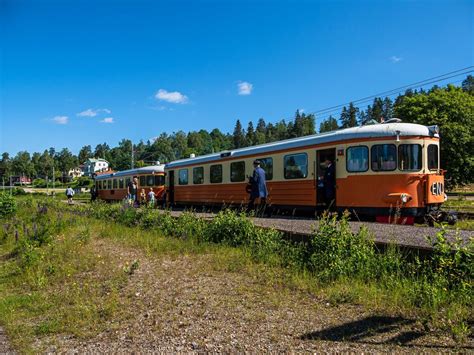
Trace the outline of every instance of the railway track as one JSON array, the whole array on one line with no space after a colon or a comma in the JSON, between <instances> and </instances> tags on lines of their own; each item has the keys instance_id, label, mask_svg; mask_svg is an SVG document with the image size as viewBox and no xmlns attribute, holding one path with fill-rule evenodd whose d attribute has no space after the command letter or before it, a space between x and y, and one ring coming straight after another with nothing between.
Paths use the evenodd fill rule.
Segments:
<instances>
[{"instance_id":1,"label":"railway track","mask_svg":"<svg viewBox=\"0 0 474 355\"><path fill-rule=\"evenodd\" d=\"M357 232L361 227L365 226L374 237L377 245L382 247L394 244L402 248L413 249L428 251L432 250L432 245L429 241L429 237L434 237L439 233L440 229L435 227L399 225L365 222L357 222L349 221L352 232ZM299 237L302 239L307 238L312 235L319 222L315 219L307 218L299 218L278 216L276 217L265 218L255 217L251 218L255 226L263 228L273 228L288 235ZM453 240L459 236L465 244L474 239L474 231L462 230L446 230L446 236L448 240ZM201 212L195 212L196 216L206 219L212 219L217 213ZM178 217L184 212L175 210L170 212L173 217Z\"/></svg>"}]
</instances>

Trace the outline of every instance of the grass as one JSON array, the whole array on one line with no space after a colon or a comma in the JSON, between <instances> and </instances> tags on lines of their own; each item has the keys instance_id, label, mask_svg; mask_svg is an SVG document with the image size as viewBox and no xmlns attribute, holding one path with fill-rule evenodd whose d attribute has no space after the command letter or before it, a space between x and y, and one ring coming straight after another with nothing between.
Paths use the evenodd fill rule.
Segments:
<instances>
[{"instance_id":1,"label":"grass","mask_svg":"<svg viewBox=\"0 0 474 355\"><path fill-rule=\"evenodd\" d=\"M441 250L433 260L424 261L413 255L404 255L394 247L384 254L376 253L365 230L353 236L344 225L332 219L322 223L311 244L303 247L283 240L278 232L258 230L244 217L228 212L219 215L210 225L191 214L183 214L177 221L166 214L158 215L156 211L124 209L119 205L70 206L48 199L28 196L20 198L18 211L13 220L3 220L4 230L0 243L0 322L5 328L15 348L23 352L36 352L34 338L47 338L56 334L72 334L77 337L88 338L110 326L111 322L130 317L132 310L128 296L131 277L141 265L145 258L178 258L184 255L196 260L205 260L206 267L218 272L241 274L273 289L275 304L280 298L276 294L295 290L310 293L332 305L359 304L374 312L386 314L401 314L419 319L438 331L450 334L460 343L466 342L471 333L472 315L472 254L457 254L454 259L447 250ZM139 259L126 250L139 250L143 257ZM441 249L447 247L441 238L439 244ZM125 253L125 257L118 262L119 253Z\"/></svg>"}]
</instances>

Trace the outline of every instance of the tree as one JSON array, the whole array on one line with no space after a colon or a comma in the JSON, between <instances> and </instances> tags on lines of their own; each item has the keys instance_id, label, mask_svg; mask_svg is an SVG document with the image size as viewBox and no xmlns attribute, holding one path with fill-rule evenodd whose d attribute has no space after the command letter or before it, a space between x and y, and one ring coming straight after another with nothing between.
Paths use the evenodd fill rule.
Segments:
<instances>
[{"instance_id":1,"label":"tree","mask_svg":"<svg viewBox=\"0 0 474 355\"><path fill-rule=\"evenodd\" d=\"M251 146L255 145L256 141L256 133L252 122L251 120L248 124L246 135L246 142L248 146Z\"/></svg>"},{"instance_id":2,"label":"tree","mask_svg":"<svg viewBox=\"0 0 474 355\"><path fill-rule=\"evenodd\" d=\"M395 114L405 121L427 125L438 125L440 129L441 144L440 142L441 167L447 170L447 182L449 186L460 184L471 183L474 179L474 127L473 123L474 113L474 96L458 87L450 85L446 88L439 89L425 93L406 96L395 105Z\"/></svg>"},{"instance_id":3,"label":"tree","mask_svg":"<svg viewBox=\"0 0 474 355\"><path fill-rule=\"evenodd\" d=\"M387 119L384 115L384 106L383 102L381 98L375 98L373 102L373 103L371 111L371 119L372 119L378 122L382 122L382 118L383 120Z\"/></svg>"},{"instance_id":4,"label":"tree","mask_svg":"<svg viewBox=\"0 0 474 355\"><path fill-rule=\"evenodd\" d=\"M67 177L68 175L69 170L78 165L77 162L77 157L72 154L67 148L63 148L60 152L55 155L55 160L59 169L62 173L63 174L63 178Z\"/></svg>"},{"instance_id":5,"label":"tree","mask_svg":"<svg viewBox=\"0 0 474 355\"><path fill-rule=\"evenodd\" d=\"M42 153L42 154L39 159L39 165L37 168L37 174L42 177L46 178L47 177L52 177L52 172L54 164L55 166L54 158L50 155L50 151L46 150Z\"/></svg>"},{"instance_id":6,"label":"tree","mask_svg":"<svg viewBox=\"0 0 474 355\"><path fill-rule=\"evenodd\" d=\"M2 154L2 158L0 161L0 176L6 183L10 180L9 179L12 174L12 162L10 158L9 153L5 152Z\"/></svg>"},{"instance_id":7,"label":"tree","mask_svg":"<svg viewBox=\"0 0 474 355\"><path fill-rule=\"evenodd\" d=\"M92 149L90 145L84 145L79 152L78 157L80 165L81 164L85 162L88 159L93 157Z\"/></svg>"},{"instance_id":8,"label":"tree","mask_svg":"<svg viewBox=\"0 0 474 355\"><path fill-rule=\"evenodd\" d=\"M102 143L104 144L98 144L95 148L94 153L94 157L97 158L101 158L106 160L112 163L111 161L110 152L110 148L108 144L106 143Z\"/></svg>"},{"instance_id":9,"label":"tree","mask_svg":"<svg viewBox=\"0 0 474 355\"><path fill-rule=\"evenodd\" d=\"M245 135L240 120L237 120L236 123L233 134L233 139L234 149L239 149L237 148L245 147Z\"/></svg>"},{"instance_id":10,"label":"tree","mask_svg":"<svg viewBox=\"0 0 474 355\"><path fill-rule=\"evenodd\" d=\"M388 120L392 118L393 116L393 109L392 100L388 97L387 97L383 100L382 107L382 115L385 120Z\"/></svg>"},{"instance_id":11,"label":"tree","mask_svg":"<svg viewBox=\"0 0 474 355\"><path fill-rule=\"evenodd\" d=\"M347 128L351 127L351 123L350 121L351 119L349 115L349 111L345 105L342 109L341 116L339 120L340 122L341 120L341 128Z\"/></svg>"},{"instance_id":12,"label":"tree","mask_svg":"<svg viewBox=\"0 0 474 355\"><path fill-rule=\"evenodd\" d=\"M17 153L17 155L13 158L12 163L12 170L14 175L18 175L31 176L34 174L34 167L31 161L30 153L26 151L21 151Z\"/></svg>"},{"instance_id":13,"label":"tree","mask_svg":"<svg viewBox=\"0 0 474 355\"><path fill-rule=\"evenodd\" d=\"M322 133L336 130L339 128L338 125L337 120L332 116L330 116L320 124L320 133Z\"/></svg>"},{"instance_id":14,"label":"tree","mask_svg":"<svg viewBox=\"0 0 474 355\"><path fill-rule=\"evenodd\" d=\"M472 95L474 95L474 76L470 75L468 75L466 79L462 82L462 89L466 92Z\"/></svg>"}]
</instances>

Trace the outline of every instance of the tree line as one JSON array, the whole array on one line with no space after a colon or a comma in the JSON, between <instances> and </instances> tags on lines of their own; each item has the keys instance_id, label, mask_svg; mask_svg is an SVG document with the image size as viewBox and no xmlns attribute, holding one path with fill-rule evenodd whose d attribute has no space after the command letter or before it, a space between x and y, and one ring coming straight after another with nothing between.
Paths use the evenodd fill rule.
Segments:
<instances>
[{"instance_id":1,"label":"tree line","mask_svg":"<svg viewBox=\"0 0 474 355\"><path fill-rule=\"evenodd\" d=\"M90 158L105 158L114 170L130 169L132 162L132 152L135 167L156 164L157 161L167 162L188 157L192 154L201 155L320 133L362 125L378 123L393 117L401 118L405 122L419 123L426 125L439 124L441 132L441 163L443 168L447 170L447 178L450 185L474 182L474 77L470 75L462 82L461 87L450 85L443 87L434 86L429 90L408 90L394 99L377 97L365 109L350 103L342 108L339 118L331 116L321 121L317 131L316 126L316 118L314 114L307 114L298 110L293 119L287 121L283 119L275 123L267 122L261 117L255 124L251 120L245 129L241 121L237 119L233 133L225 133L216 128L209 132L205 130L186 132L180 130L171 134L162 133L154 139L146 142L142 141L132 145L132 140L122 139L116 147L111 147L106 143L99 144L93 149L91 145L84 145L76 156L67 148L58 151L54 148L31 154L26 151L20 151L13 158L5 151L0 161L0 179L7 181L11 175L24 175L34 178L51 178L53 166L58 177L66 177L69 170Z\"/></svg>"}]
</instances>

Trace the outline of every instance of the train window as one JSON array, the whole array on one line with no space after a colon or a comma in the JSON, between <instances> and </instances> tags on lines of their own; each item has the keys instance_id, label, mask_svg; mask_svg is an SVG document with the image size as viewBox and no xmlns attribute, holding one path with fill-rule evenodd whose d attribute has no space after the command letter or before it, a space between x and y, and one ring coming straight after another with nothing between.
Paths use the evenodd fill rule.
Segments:
<instances>
[{"instance_id":1,"label":"train window","mask_svg":"<svg viewBox=\"0 0 474 355\"><path fill-rule=\"evenodd\" d=\"M149 186L154 186L154 180L155 182L154 175L147 175L146 178L146 185Z\"/></svg>"},{"instance_id":2,"label":"train window","mask_svg":"<svg viewBox=\"0 0 474 355\"><path fill-rule=\"evenodd\" d=\"M257 159L261 162L261 166L265 173L266 180L272 180L273 178L273 158L263 158L261 159Z\"/></svg>"},{"instance_id":3,"label":"train window","mask_svg":"<svg viewBox=\"0 0 474 355\"><path fill-rule=\"evenodd\" d=\"M348 147L347 152L346 168L348 172L364 172L368 170L368 157L369 155L367 146L358 146L354 147Z\"/></svg>"},{"instance_id":4,"label":"train window","mask_svg":"<svg viewBox=\"0 0 474 355\"><path fill-rule=\"evenodd\" d=\"M188 169L183 169L179 170L179 175L178 184L181 185L187 185L188 183Z\"/></svg>"},{"instance_id":5,"label":"train window","mask_svg":"<svg viewBox=\"0 0 474 355\"><path fill-rule=\"evenodd\" d=\"M139 179L139 186L141 187L145 187L146 185L146 176L140 176Z\"/></svg>"},{"instance_id":6,"label":"train window","mask_svg":"<svg viewBox=\"0 0 474 355\"><path fill-rule=\"evenodd\" d=\"M211 165L210 168L210 182L213 183L222 183L223 178L223 174L222 165L220 164L218 165Z\"/></svg>"},{"instance_id":7,"label":"train window","mask_svg":"<svg viewBox=\"0 0 474 355\"><path fill-rule=\"evenodd\" d=\"M396 146L393 144L381 144L379 145L375 145L371 147L371 169L374 171L392 171L396 169L397 154L396 150Z\"/></svg>"},{"instance_id":8,"label":"train window","mask_svg":"<svg viewBox=\"0 0 474 355\"><path fill-rule=\"evenodd\" d=\"M438 146L434 144L430 144L428 147L428 169L433 170L437 170L439 167L439 163Z\"/></svg>"},{"instance_id":9,"label":"train window","mask_svg":"<svg viewBox=\"0 0 474 355\"><path fill-rule=\"evenodd\" d=\"M131 181L131 177L126 177L125 180L125 187L128 187Z\"/></svg>"},{"instance_id":10,"label":"train window","mask_svg":"<svg viewBox=\"0 0 474 355\"><path fill-rule=\"evenodd\" d=\"M124 180L123 178L119 178L119 188L122 189L124 188Z\"/></svg>"},{"instance_id":11,"label":"train window","mask_svg":"<svg viewBox=\"0 0 474 355\"><path fill-rule=\"evenodd\" d=\"M399 162L399 170L408 170L417 171L422 168L422 148L420 144L402 144L398 146Z\"/></svg>"},{"instance_id":12,"label":"train window","mask_svg":"<svg viewBox=\"0 0 474 355\"><path fill-rule=\"evenodd\" d=\"M202 167L196 167L194 168L193 169L193 184L203 184L204 182L204 168Z\"/></svg>"},{"instance_id":13,"label":"train window","mask_svg":"<svg viewBox=\"0 0 474 355\"><path fill-rule=\"evenodd\" d=\"M155 175L154 178L154 185L157 186L161 186L165 185L165 176L163 175Z\"/></svg>"},{"instance_id":14,"label":"train window","mask_svg":"<svg viewBox=\"0 0 474 355\"><path fill-rule=\"evenodd\" d=\"M117 179L113 179L113 189L117 189L118 185Z\"/></svg>"},{"instance_id":15,"label":"train window","mask_svg":"<svg viewBox=\"0 0 474 355\"><path fill-rule=\"evenodd\" d=\"M284 175L285 179L291 179L306 178L308 174L308 165L307 161L308 161L306 152L298 154L286 155L284 158Z\"/></svg>"},{"instance_id":16,"label":"train window","mask_svg":"<svg viewBox=\"0 0 474 355\"><path fill-rule=\"evenodd\" d=\"M112 181L113 180L109 179L107 181L107 189L110 189L108 190L112 189Z\"/></svg>"},{"instance_id":17,"label":"train window","mask_svg":"<svg viewBox=\"0 0 474 355\"><path fill-rule=\"evenodd\" d=\"M230 178L231 182L240 182L245 180L245 163L244 161L240 161L238 162L232 162L230 165Z\"/></svg>"}]
</instances>

